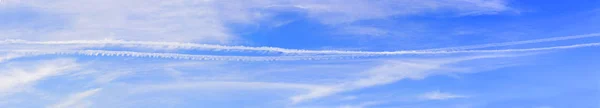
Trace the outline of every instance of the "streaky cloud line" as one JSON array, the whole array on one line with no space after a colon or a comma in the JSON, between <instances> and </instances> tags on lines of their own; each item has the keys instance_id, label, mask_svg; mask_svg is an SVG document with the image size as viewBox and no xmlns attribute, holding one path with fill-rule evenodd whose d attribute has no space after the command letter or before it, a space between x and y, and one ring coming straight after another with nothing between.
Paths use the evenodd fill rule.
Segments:
<instances>
[{"instance_id":1,"label":"streaky cloud line","mask_svg":"<svg viewBox=\"0 0 600 108\"><path fill-rule=\"evenodd\" d=\"M476 45L463 46L453 47L440 48L432 49L425 49L428 50L455 50L474 49L484 48L495 47L510 46L514 45L529 44L547 42L559 41L566 40L579 39L583 38L600 37L600 33L591 33L589 34L578 35L568 36L559 37L540 39L529 40L519 41L507 42L499 43L495 43Z\"/></svg>"},{"instance_id":2,"label":"streaky cloud line","mask_svg":"<svg viewBox=\"0 0 600 108\"><path fill-rule=\"evenodd\" d=\"M181 54L177 53L153 53L143 52L121 51L93 50L67 50L51 51L29 50L1 50L4 51L8 51L13 54L18 54L22 55L22 57L27 55L31 56L46 55L75 55L98 56L112 56L131 57L154 58L174 59L191 60L221 61L291 61L314 60L325 60L348 59L353 59L362 57L367 56L375 56L373 55L329 55L307 56L228 56L206 55ZM468 53L497 53L520 52L540 51L547 50L569 49L573 48L590 47L600 46L600 42L596 43L577 44L564 46L544 47L537 48L519 49L511 49L489 50L467 50L445 51L431 51L415 53L416 54L445 54ZM371 52L374 53L380 53L378 52ZM391 55L396 55L394 54L388 54Z\"/></svg>"},{"instance_id":3,"label":"streaky cloud line","mask_svg":"<svg viewBox=\"0 0 600 108\"><path fill-rule=\"evenodd\" d=\"M298 83L292 83L270 82L249 82L227 81L203 81L199 82L193 81L180 81L180 82L160 84L154 85L135 85L139 86L130 90L130 93L134 93L134 94L151 92L158 91L174 89L180 89L185 88L183 89L204 88L223 89L223 88L231 90L232 89L240 89L236 87L241 87L241 89L253 89L259 88L278 89L305 89L310 91L325 88L329 86L327 85L306 84Z\"/></svg>"},{"instance_id":4,"label":"streaky cloud line","mask_svg":"<svg viewBox=\"0 0 600 108\"><path fill-rule=\"evenodd\" d=\"M370 55L392 55L415 54L428 54L441 51L448 50L464 50L481 48L494 47L515 45L545 42L557 41L575 39L594 37L600 36L600 33L594 33L590 34L580 35L561 37L551 38L532 40L511 42L501 43L497 43L478 45L458 47L440 48L436 49L416 50L388 51L375 52L371 51L354 51L332 50L313 50L291 49L282 48L274 47L260 47L238 46L215 45L209 44L184 43L178 42L164 42L142 41L109 40L83 40L61 41L31 41L15 39L9 39L1 41L0 40L0 44L21 44L44 45L97 45L101 46L112 45L118 45L132 47L158 48L175 49L196 49L200 50L229 51L235 50L246 51L257 51L274 52L288 54L343 54Z\"/></svg>"},{"instance_id":5,"label":"streaky cloud line","mask_svg":"<svg viewBox=\"0 0 600 108\"><path fill-rule=\"evenodd\" d=\"M537 51L550 50L569 49L575 48L590 47L595 47L600 46L600 42L595 42L597 43L592 43L578 44L562 46L546 47L535 48L517 49L509 49L491 50L464 50L450 51L448 52L455 53L495 53L514 52L524 52Z\"/></svg>"},{"instance_id":6,"label":"streaky cloud line","mask_svg":"<svg viewBox=\"0 0 600 108\"><path fill-rule=\"evenodd\" d=\"M188 43L178 42L168 42L146 41L137 41L115 40L106 39L104 40L81 40L59 41L31 41L16 39L7 39L0 42L0 44L20 44L43 45L97 45L101 46L114 45L119 45L131 47L159 48L172 49L189 49L212 50L216 50L218 51L223 50L227 51L228 50L232 50L255 51L278 52L287 53L312 53L311 50L305 50L289 49L274 47L260 47L238 46L228 46L224 45L204 44Z\"/></svg>"},{"instance_id":7,"label":"streaky cloud line","mask_svg":"<svg viewBox=\"0 0 600 108\"><path fill-rule=\"evenodd\" d=\"M9 40L0 41L0 44L19 44L42 45L97 45L101 46L112 45L122 45L132 47L158 48L177 49L212 49L217 51L224 50L259 51L273 52L277 52L287 54L351 54L374 55L390 55L407 54L411 54L430 53L429 51L423 52L415 51L394 51L380 52L358 51L351 51L329 50L307 50L293 49L289 49L274 47L259 47L237 46L227 46L221 45L201 44L190 43L168 42L163 42L141 41L135 41L113 40L83 40L61 41L32 41L13 39L7 39Z\"/></svg>"},{"instance_id":8,"label":"streaky cloud line","mask_svg":"<svg viewBox=\"0 0 600 108\"><path fill-rule=\"evenodd\" d=\"M12 54L8 54L6 55L0 56L0 63L2 63L6 61L7 61L17 58L25 56L23 55L18 55Z\"/></svg>"},{"instance_id":9,"label":"streaky cloud line","mask_svg":"<svg viewBox=\"0 0 600 108\"><path fill-rule=\"evenodd\" d=\"M18 54L22 55L21 57L31 56L48 55L74 55L97 56L105 56L128 57L155 58L173 59L190 60L215 61L289 61L312 60L328 60L350 58L355 58L359 56L342 56L338 55L320 56L227 56L205 55L179 54L180 53L152 53L144 52L122 51L118 51L96 50L64 50L52 51L30 50L13 50L9 52L14 54Z\"/></svg>"}]
</instances>

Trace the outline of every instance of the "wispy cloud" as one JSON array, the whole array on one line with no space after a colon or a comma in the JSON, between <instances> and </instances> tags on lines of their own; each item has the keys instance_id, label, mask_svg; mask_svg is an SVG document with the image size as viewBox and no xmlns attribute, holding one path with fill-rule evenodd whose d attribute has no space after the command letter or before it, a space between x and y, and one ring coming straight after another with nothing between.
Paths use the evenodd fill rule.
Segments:
<instances>
[{"instance_id":1,"label":"wispy cloud","mask_svg":"<svg viewBox=\"0 0 600 108\"><path fill-rule=\"evenodd\" d=\"M121 77L132 74L134 73L130 72L124 72L116 71L114 72L108 72L104 73L96 78L94 82L97 83L109 83L114 80L119 79L117 78Z\"/></svg>"},{"instance_id":2,"label":"wispy cloud","mask_svg":"<svg viewBox=\"0 0 600 108\"><path fill-rule=\"evenodd\" d=\"M464 98L468 98L468 96L459 95L455 94L440 92L438 89L437 91L433 91L425 93L419 96L419 98L426 100L445 100L449 99Z\"/></svg>"},{"instance_id":3,"label":"wispy cloud","mask_svg":"<svg viewBox=\"0 0 600 108\"><path fill-rule=\"evenodd\" d=\"M62 74L66 72L78 69L79 65L72 59L56 59L54 60L43 61L37 62L32 62L13 64L5 64L4 69L0 73L0 81L4 83L0 83L0 94L12 93L17 92L25 87L35 83L40 80L50 77Z\"/></svg>"},{"instance_id":4,"label":"wispy cloud","mask_svg":"<svg viewBox=\"0 0 600 108\"><path fill-rule=\"evenodd\" d=\"M287 11L308 13L308 18L315 19L324 24L333 24L348 23L362 20L379 19L396 16L412 15L439 11L444 12L450 10L455 13L472 15L477 14L489 14L511 10L503 0L422 0L418 1L410 0L386 0L380 1L358 0L345 1L339 0L260 0L238 1L202 0L155 1L135 0L126 1L112 0L93 0L84 2L76 0L44 0L40 1L28 0L23 0L16 2L6 2L2 4L17 7L29 7L34 12L54 15L41 16L33 21L42 20L41 22L56 22L49 25L41 25L37 23L27 23L18 28L0 30L5 38L15 38L43 40L101 39L154 40L158 40L188 42L192 41L196 42L227 43L237 38L228 25L235 24L251 24L268 21L280 11ZM57 24L64 27L60 29L56 29ZM96 4L89 6L85 4ZM63 16L57 17L55 15Z\"/></svg>"},{"instance_id":5,"label":"wispy cloud","mask_svg":"<svg viewBox=\"0 0 600 108\"><path fill-rule=\"evenodd\" d=\"M22 57L24 56L22 55L20 55L8 53L9 54L7 54L0 56L0 63L2 63L2 62L17 58Z\"/></svg>"},{"instance_id":6,"label":"wispy cloud","mask_svg":"<svg viewBox=\"0 0 600 108\"><path fill-rule=\"evenodd\" d=\"M406 60L391 60L384 63L378 66L372 68L362 73L363 77L354 80L350 80L343 83L339 85L330 86L330 88L319 91L314 91L310 93L296 96L292 97L293 103L298 103L314 99L320 98L347 91L354 90L393 83L402 80L410 79L415 80L420 80L432 75L441 74L439 73L456 72L453 68L446 65L448 65L463 62L471 60L482 59L496 58L505 57L512 57L515 55L494 55L490 56L476 56L460 57L445 59L428 59Z\"/></svg>"},{"instance_id":7,"label":"wispy cloud","mask_svg":"<svg viewBox=\"0 0 600 108\"><path fill-rule=\"evenodd\" d=\"M55 104L49 106L49 108L81 108L90 107L92 103L90 101L86 101L85 99L101 91L103 89L99 88L95 88L97 89L93 89L78 93L73 94L69 96L64 100Z\"/></svg>"},{"instance_id":8,"label":"wispy cloud","mask_svg":"<svg viewBox=\"0 0 600 108\"><path fill-rule=\"evenodd\" d=\"M396 89L380 89L375 87L389 85L408 80L425 80L437 75L478 72L512 66L516 64L498 66L496 60L512 63L506 57L516 57L538 52L580 48L599 47L600 43L587 40L568 45L557 45L521 46L517 49L495 48L500 47L600 37L600 33L596 33L540 39L432 49L382 51L393 47L354 50L342 49L322 50L293 43L286 37L270 38L274 35L300 37L302 41L323 40L320 36L331 35L331 30L349 34L378 36L415 33L430 26L423 25L440 23L445 27L463 27L463 22L478 22L465 24L465 28L488 23L479 22L498 21L483 19L494 16L476 17L472 16L508 13L516 11L507 0L167 0L85 0L0 0L0 15L7 16L10 24L0 23L0 65L0 99L7 100L16 96L21 100L0 101L1 108L36 101L61 100L49 105L47 101L34 106L58 108L105 106L130 107L147 105L154 108L156 104L183 104L193 106L204 103L220 105L223 100L213 98L227 98L227 102L247 96L253 101L247 103L276 104L275 107L326 104L331 107L354 108L371 107L405 100L371 101L364 100L383 97L371 91L387 90L405 93ZM420 100L445 100L471 97L439 90L416 95ZM362 46L352 42L341 40L331 41L315 41L315 44ZM438 35L440 32L423 30L418 36ZM240 30L249 25L255 26L256 30ZM51 59L62 56L74 57L79 59ZM27 95L29 88L34 88L35 93ZM240 44L244 42L255 43L259 46ZM70 90L82 90L75 93L61 92ZM511 17L529 19L529 15ZM192 97L196 103L185 103ZM307 32L310 36L301 37L305 34L296 32ZM235 91L240 97L231 97ZM263 32L264 23L269 28ZM80 61L87 61L83 68ZM420 20L421 16L432 19ZM463 41L478 41L470 38ZM380 45L379 41L368 41ZM328 102L337 102L333 106ZM437 42L433 39L424 41ZM429 39L439 37L423 37ZM417 87L409 89L422 89Z\"/></svg>"},{"instance_id":9,"label":"wispy cloud","mask_svg":"<svg viewBox=\"0 0 600 108\"><path fill-rule=\"evenodd\" d=\"M491 14L511 10L511 8L507 6L505 1L501 0L421 0L417 1L411 0L385 0L379 1L357 0L300 0L296 1L293 1L292 5L297 8L304 10L308 13L310 17L317 19L326 24L333 24L346 23L363 20L384 18L392 16L402 16L429 13L435 13L442 10L446 11L450 10L462 15L468 15Z\"/></svg>"},{"instance_id":10,"label":"wispy cloud","mask_svg":"<svg viewBox=\"0 0 600 108\"><path fill-rule=\"evenodd\" d=\"M478 45L465 46L453 47L442 48L434 49L428 49L431 50L454 50L473 49L484 48L497 47L508 46L526 44L530 44L548 42L558 41L569 40L578 39L596 37L600 37L600 33L593 33L589 34L577 35L570 36L566 36L550 38L538 39L533 40L515 41L511 42L495 43L486 44Z\"/></svg>"},{"instance_id":11,"label":"wispy cloud","mask_svg":"<svg viewBox=\"0 0 600 108\"><path fill-rule=\"evenodd\" d=\"M127 91L131 94L138 94L157 93L169 91L187 91L192 90L196 91L201 90L205 90L212 91L210 90L225 91L236 91L259 90L276 90L283 93L284 91L295 92L309 92L305 95L315 95L328 94L329 90L331 89L330 86L324 85L293 83L267 82L240 81L178 81L178 82L159 84L139 85L135 85L136 87ZM290 97L294 104L295 103L299 102L298 97Z\"/></svg>"},{"instance_id":12,"label":"wispy cloud","mask_svg":"<svg viewBox=\"0 0 600 108\"><path fill-rule=\"evenodd\" d=\"M370 106L376 105L384 103L385 102L374 101L370 101L368 102L364 102L354 105L343 105L337 108L366 108Z\"/></svg>"},{"instance_id":13,"label":"wispy cloud","mask_svg":"<svg viewBox=\"0 0 600 108\"><path fill-rule=\"evenodd\" d=\"M207 89L218 90L242 90L247 89L245 90L252 89L276 89L309 90L318 90L324 87L319 85L301 84L288 83L266 82L256 82L246 81L244 82L240 81L234 82L236 81L182 81L178 82L160 84L140 85L136 85L139 86L135 88L131 90L130 89L130 93L143 93L160 91L179 90Z\"/></svg>"},{"instance_id":14,"label":"wispy cloud","mask_svg":"<svg viewBox=\"0 0 600 108\"><path fill-rule=\"evenodd\" d=\"M29 0L19 1L6 5L14 5L18 6L29 7L35 12L60 15L65 17L57 18L60 25L65 27L62 29L53 29L52 26L41 26L41 28L27 28L15 30L18 31L31 32L28 34L5 35L1 37L19 37L25 39L58 40L85 39L103 39L107 38L137 40L153 40L211 42L226 43L235 38L226 25L229 23L250 23L262 17L260 13L249 10L254 6L260 6L260 1L255 2L235 1L192 0L164 1L157 0L153 1L137 0L128 1L110 0L92 0L84 2L76 0L45 0L39 1ZM26 25L37 25L35 23ZM41 16L44 17L54 17L52 16ZM87 6L87 4L96 4L92 5ZM163 38L167 36L172 38Z\"/></svg>"}]
</instances>

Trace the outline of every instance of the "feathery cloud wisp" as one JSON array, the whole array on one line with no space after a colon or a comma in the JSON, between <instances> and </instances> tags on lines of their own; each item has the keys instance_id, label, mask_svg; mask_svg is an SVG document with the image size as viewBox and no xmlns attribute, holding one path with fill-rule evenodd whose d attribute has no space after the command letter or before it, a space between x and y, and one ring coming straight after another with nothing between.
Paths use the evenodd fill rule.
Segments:
<instances>
[{"instance_id":1,"label":"feathery cloud wisp","mask_svg":"<svg viewBox=\"0 0 600 108\"><path fill-rule=\"evenodd\" d=\"M54 60L42 61L38 63L30 62L22 64L13 65L5 64L7 68L0 71L0 82L2 82L0 85L0 95L7 93L8 94L18 92L26 86L33 84L40 80L50 77L62 74L66 72L78 69L79 65L74 60L70 59L56 59Z\"/></svg>"},{"instance_id":2,"label":"feathery cloud wisp","mask_svg":"<svg viewBox=\"0 0 600 108\"><path fill-rule=\"evenodd\" d=\"M438 90L436 91L428 92L423 94L419 96L421 99L428 100L443 100L459 98L468 98L468 96L459 95L455 94L441 92Z\"/></svg>"},{"instance_id":3,"label":"feathery cloud wisp","mask_svg":"<svg viewBox=\"0 0 600 108\"><path fill-rule=\"evenodd\" d=\"M88 101L85 101L85 99L93 95L102 90L101 88L95 88L97 89L93 89L78 93L70 95L64 100L55 104L49 106L51 107L48 108L81 108L90 107L92 103Z\"/></svg>"},{"instance_id":4,"label":"feathery cloud wisp","mask_svg":"<svg viewBox=\"0 0 600 108\"><path fill-rule=\"evenodd\" d=\"M307 13L307 18L315 19L323 24L329 25L333 24L350 23L363 20L380 19L395 16L404 16L427 13L445 12L449 10L459 15L491 14L511 10L503 0L421 0L417 1L409 0L385 0L381 1L359 0L247 0L240 1L232 0L179 0L175 1L147 0L131 0L127 1L113 0L89 0L84 2L77 0L25 0L17 1L10 0L2 4L17 7L28 7L32 13L52 14L34 17L32 21L25 22L17 27L9 29L0 29L0 33L4 34L1 38L14 38L44 40L102 39L108 38L113 39L140 40L161 40L185 42L227 43L237 39L236 35L228 25L237 24L253 24L268 21L282 11ZM57 29L58 24L61 28Z\"/></svg>"},{"instance_id":5,"label":"feathery cloud wisp","mask_svg":"<svg viewBox=\"0 0 600 108\"><path fill-rule=\"evenodd\" d=\"M496 58L505 57L513 57L517 55L489 55L487 56L473 56L457 58L447 59L432 59L420 60L388 61L383 64L370 69L362 73L365 76L354 80L348 81L344 83L338 85L330 86L326 89L321 90L317 91L313 91L307 94L298 95L292 97L293 103L298 103L314 99L316 99L332 95L338 93L353 90L382 85L388 84L396 82L400 80L409 79L418 80L426 78L428 76L435 75L441 73L455 71L445 65L448 65L463 62L471 60L482 59Z\"/></svg>"},{"instance_id":6,"label":"feathery cloud wisp","mask_svg":"<svg viewBox=\"0 0 600 108\"><path fill-rule=\"evenodd\" d=\"M212 89L223 90L227 89L231 90L256 89L293 89L308 90L310 91L322 88L325 86L316 85L304 84L284 83L264 82L253 82L231 81L196 81L198 82L190 81L185 81L179 82L160 84L144 85L136 85L139 86L129 91L134 94L140 93L144 93L161 91L170 90L179 90L183 89L187 90L192 89Z\"/></svg>"}]
</instances>

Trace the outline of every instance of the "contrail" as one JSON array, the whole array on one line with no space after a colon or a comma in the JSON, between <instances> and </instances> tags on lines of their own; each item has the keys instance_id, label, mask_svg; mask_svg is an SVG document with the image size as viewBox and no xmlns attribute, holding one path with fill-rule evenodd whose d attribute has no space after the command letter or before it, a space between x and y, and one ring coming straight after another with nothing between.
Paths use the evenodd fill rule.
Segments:
<instances>
[{"instance_id":1,"label":"contrail","mask_svg":"<svg viewBox=\"0 0 600 108\"><path fill-rule=\"evenodd\" d=\"M545 42L549 42L565 40L579 39L582 38L599 37L600 35L600 33L592 33L590 34L578 35L559 37L550 38L540 39L531 40L519 41L510 42L498 43L494 43L478 45L463 46L455 47L440 48L434 49L427 49L430 50L456 50L473 49L484 48L495 47L508 46L524 44L540 43Z\"/></svg>"},{"instance_id":2,"label":"contrail","mask_svg":"<svg viewBox=\"0 0 600 108\"><path fill-rule=\"evenodd\" d=\"M182 43L178 42L163 42L141 41L108 40L84 40L62 41L31 41L10 39L2 41L0 41L0 44L21 44L44 45L96 45L100 46L113 45L118 45L132 47L158 48L177 49L191 49L214 50L227 50L254 51L276 52L280 53L289 54L338 54L361 55L391 55L414 54L425 54L432 53L432 51L453 50L461 50L494 47L515 45L524 44L546 42L565 40L584 38L592 37L596 37L600 36L600 33L595 33L591 34L580 35L561 37L532 40L500 43L487 44L468 46L433 49L423 50L414 50L392 51L375 52L369 51L352 51L330 50L309 50L293 49L289 49L274 47L260 47L238 46L213 45L209 44Z\"/></svg>"},{"instance_id":3,"label":"contrail","mask_svg":"<svg viewBox=\"0 0 600 108\"><path fill-rule=\"evenodd\" d=\"M213 45L207 44L181 43L177 42L161 42L139 41L110 40L84 40L62 41L36 41L16 40L8 40L0 41L0 44L20 44L43 45L96 45L100 46L111 45L123 45L133 47L157 48L180 49L202 49L225 50L233 50L252 51L256 51L277 52L287 54L346 54L353 55L351 54L372 55L379 55L386 54L384 55L393 54L419 54L419 51L407 51L379 52L357 51L350 51L328 50L309 50L289 49L273 47L258 47L236 46Z\"/></svg>"},{"instance_id":4,"label":"contrail","mask_svg":"<svg viewBox=\"0 0 600 108\"><path fill-rule=\"evenodd\" d=\"M216 61L286 61L309 60L329 60L334 59L353 58L357 56L337 56L333 55L323 56L226 56L204 55L181 54L175 53L151 53L143 52L121 51L117 51L95 50L67 50L51 51L29 50L14 50L9 52L16 54L20 54L24 56L51 55L74 55L97 56L112 56L131 57L154 58L174 59L191 60Z\"/></svg>"},{"instance_id":5,"label":"contrail","mask_svg":"<svg viewBox=\"0 0 600 108\"><path fill-rule=\"evenodd\" d=\"M133 47L157 48L176 49L200 49L207 50L205 49L211 50L209 49L216 50L234 50L257 51L278 52L287 53L292 53L296 52L299 53L303 53L303 50L289 49L280 48L274 47L259 47L237 46L214 45L208 44L182 43L180 42L164 42L142 41L136 41L114 40L83 40L61 41L31 41L15 39L9 39L1 41L0 40L0 44L20 44L43 45L96 45L100 46L113 45L119 45Z\"/></svg>"},{"instance_id":6,"label":"contrail","mask_svg":"<svg viewBox=\"0 0 600 108\"><path fill-rule=\"evenodd\" d=\"M98 56L113 56L134 57L157 58L173 59L194 60L201 60L224 61L288 61L311 60L323 60L342 59L346 59L360 57L362 56L357 55L331 55L309 56L226 56L204 55L183 54L173 53L151 53L143 52L121 51L92 50L68 50L50 51L28 50L3 50L15 54L36 56L34 55L75 55ZM539 51L548 50L569 49L574 48L589 47L600 46L600 42L598 43L592 43L569 45L565 46L545 47L538 48L518 49L487 50L467 50L445 51L429 51L413 53L409 53L381 52L371 52L368 54L377 55L388 55L411 54L445 54L468 53L496 53L519 52Z\"/></svg>"},{"instance_id":7,"label":"contrail","mask_svg":"<svg viewBox=\"0 0 600 108\"><path fill-rule=\"evenodd\" d=\"M600 42L596 42L598 43L593 43L579 44L563 46L547 47L536 48L518 49L511 49L493 50L462 50L452 51L448 51L446 52L453 53L493 53L512 52L522 52L537 51L550 50L567 49L576 48L589 47L593 47L600 46Z\"/></svg>"}]
</instances>

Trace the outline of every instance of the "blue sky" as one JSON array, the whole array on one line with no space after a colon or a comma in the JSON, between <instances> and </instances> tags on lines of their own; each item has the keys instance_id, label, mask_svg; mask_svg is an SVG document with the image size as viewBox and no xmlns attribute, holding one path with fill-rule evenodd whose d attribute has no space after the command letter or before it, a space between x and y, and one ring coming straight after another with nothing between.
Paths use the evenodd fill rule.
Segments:
<instances>
[{"instance_id":1,"label":"blue sky","mask_svg":"<svg viewBox=\"0 0 600 108\"><path fill-rule=\"evenodd\" d=\"M0 0L0 107L53 108L158 107L199 107L222 108L234 107L257 108L483 108L589 108L600 107L600 56L600 1L590 0L529 0L525 1L509 0L167 0Z\"/></svg>"}]
</instances>

